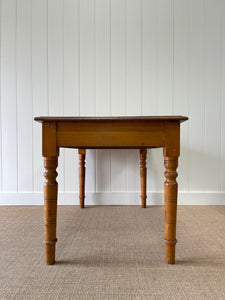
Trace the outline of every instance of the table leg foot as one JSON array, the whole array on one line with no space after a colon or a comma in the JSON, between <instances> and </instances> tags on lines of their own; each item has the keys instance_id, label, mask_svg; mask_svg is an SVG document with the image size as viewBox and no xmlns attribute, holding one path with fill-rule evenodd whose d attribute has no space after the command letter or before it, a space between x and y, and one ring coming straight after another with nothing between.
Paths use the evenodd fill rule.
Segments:
<instances>
[{"instance_id":1,"label":"table leg foot","mask_svg":"<svg viewBox=\"0 0 225 300\"><path fill-rule=\"evenodd\" d=\"M45 254L46 260L45 260L47 265L51 265L55 263L55 242L53 243L49 243L44 241L45 245Z\"/></svg>"},{"instance_id":2,"label":"table leg foot","mask_svg":"<svg viewBox=\"0 0 225 300\"><path fill-rule=\"evenodd\" d=\"M178 157L164 157L164 164L166 169L165 174L166 180L164 184L165 204L165 233L166 255L166 259L167 263L171 264L175 264L175 246L177 241L176 238L176 226L177 204L177 195L178 185L176 181L177 174L176 170L178 165Z\"/></svg>"},{"instance_id":3,"label":"table leg foot","mask_svg":"<svg viewBox=\"0 0 225 300\"><path fill-rule=\"evenodd\" d=\"M175 246L177 241L172 241L164 240L166 245L166 262L169 264L175 264Z\"/></svg>"}]
</instances>

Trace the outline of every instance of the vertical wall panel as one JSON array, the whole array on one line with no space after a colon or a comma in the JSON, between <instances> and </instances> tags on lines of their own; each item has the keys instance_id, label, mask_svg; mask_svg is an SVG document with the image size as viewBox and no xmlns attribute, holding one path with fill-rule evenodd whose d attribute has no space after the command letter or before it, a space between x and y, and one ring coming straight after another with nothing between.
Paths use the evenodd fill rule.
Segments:
<instances>
[{"instance_id":1,"label":"vertical wall panel","mask_svg":"<svg viewBox=\"0 0 225 300\"><path fill-rule=\"evenodd\" d=\"M38 1L34 0L32 2L32 83L33 91L32 95L33 101L33 117L37 116L41 116L48 115L48 81L47 72L48 68L47 61L47 4L46 0L42 0ZM33 154L34 174L33 172L34 180L34 191L43 191L43 183L44 179L43 174L42 141L42 128L41 123L33 122Z\"/></svg>"},{"instance_id":2,"label":"vertical wall panel","mask_svg":"<svg viewBox=\"0 0 225 300\"><path fill-rule=\"evenodd\" d=\"M206 189L212 191L212 190L216 191L220 190L221 184L221 171L220 166L221 144L221 131L220 127L221 123L221 55L221 5L220 1L207 0L206 3L206 87L205 110L205 171Z\"/></svg>"},{"instance_id":3,"label":"vertical wall panel","mask_svg":"<svg viewBox=\"0 0 225 300\"><path fill-rule=\"evenodd\" d=\"M140 180L139 161L139 150L127 150L127 190L130 191L140 191Z\"/></svg>"},{"instance_id":4,"label":"vertical wall panel","mask_svg":"<svg viewBox=\"0 0 225 300\"><path fill-rule=\"evenodd\" d=\"M158 3L158 111L159 115L169 115L173 113L173 1L159 0Z\"/></svg>"},{"instance_id":5,"label":"vertical wall panel","mask_svg":"<svg viewBox=\"0 0 225 300\"><path fill-rule=\"evenodd\" d=\"M96 94L95 92L96 100L96 115L101 116L110 116L110 54L110 23L111 19L110 12L111 14L110 0L95 0L95 72Z\"/></svg>"},{"instance_id":6,"label":"vertical wall panel","mask_svg":"<svg viewBox=\"0 0 225 300\"><path fill-rule=\"evenodd\" d=\"M95 21L94 0L81 0L80 3L80 30L79 34L80 38L80 112L81 116L94 116L95 114L95 76ZM95 191L96 187L96 150L87 150L86 161L86 191Z\"/></svg>"},{"instance_id":7,"label":"vertical wall panel","mask_svg":"<svg viewBox=\"0 0 225 300\"><path fill-rule=\"evenodd\" d=\"M169 115L173 114L174 107L173 98L174 94L173 87L173 78L174 74L173 65L173 16L173 7L174 1L160 0L158 2L158 115ZM158 178L158 190L163 191L164 175L163 159L162 152L162 148L157 150L157 158L158 164L157 168Z\"/></svg>"},{"instance_id":8,"label":"vertical wall panel","mask_svg":"<svg viewBox=\"0 0 225 300\"><path fill-rule=\"evenodd\" d=\"M142 33L142 17L143 9L142 11L143 0L128 0L127 3L127 115L141 115L142 111L142 58L143 54Z\"/></svg>"},{"instance_id":9,"label":"vertical wall panel","mask_svg":"<svg viewBox=\"0 0 225 300\"><path fill-rule=\"evenodd\" d=\"M157 41L157 23L158 9L157 0L143 0L143 66L143 92L142 115L157 115L158 111L158 64ZM158 181L157 170L158 159L157 154L157 150L152 149L152 150L149 149L147 153L147 190L152 192L157 190Z\"/></svg>"},{"instance_id":10,"label":"vertical wall panel","mask_svg":"<svg viewBox=\"0 0 225 300\"><path fill-rule=\"evenodd\" d=\"M64 30L63 37L64 35L64 79L64 114L68 116L79 116L79 49L79 11L78 0L64 0L64 22L63 26ZM79 164L78 159L78 149L65 149L65 191L71 191L78 190L78 168Z\"/></svg>"},{"instance_id":11,"label":"vertical wall panel","mask_svg":"<svg viewBox=\"0 0 225 300\"><path fill-rule=\"evenodd\" d=\"M127 51L127 23L126 0L112 0L111 3L111 111L112 115L126 115L127 101L127 82L126 78L127 74L127 59L126 55ZM111 150L111 189L114 191L123 191L127 189L127 176L126 150Z\"/></svg>"},{"instance_id":12,"label":"vertical wall panel","mask_svg":"<svg viewBox=\"0 0 225 300\"><path fill-rule=\"evenodd\" d=\"M157 82L158 76L157 72L158 72L157 66L158 62L157 47L157 14L158 16L157 7L157 0L143 0L143 34L142 32L143 38L143 92L142 115L157 115Z\"/></svg>"},{"instance_id":13,"label":"vertical wall panel","mask_svg":"<svg viewBox=\"0 0 225 300\"><path fill-rule=\"evenodd\" d=\"M95 0L95 65L96 103L96 116L110 116L110 50L110 19L111 21L110 12L110 0ZM96 150L96 187L97 191L110 191L110 164L111 154L110 150Z\"/></svg>"},{"instance_id":14,"label":"vertical wall panel","mask_svg":"<svg viewBox=\"0 0 225 300\"><path fill-rule=\"evenodd\" d=\"M127 88L126 84L127 66L127 60L126 56L127 42L126 37L127 25L126 0L115 0L111 2L111 115L122 115L126 114L127 102Z\"/></svg>"},{"instance_id":15,"label":"vertical wall panel","mask_svg":"<svg viewBox=\"0 0 225 300\"><path fill-rule=\"evenodd\" d=\"M221 191L225 191L225 4L223 0L221 2L221 61L221 68L222 66L221 73L221 81L222 85L221 94L221 101L222 105L221 112L222 110L221 121Z\"/></svg>"},{"instance_id":16,"label":"vertical wall panel","mask_svg":"<svg viewBox=\"0 0 225 300\"><path fill-rule=\"evenodd\" d=\"M174 115L189 115L189 62L190 57L189 36L189 2L185 0L175 0L174 5ZM181 150L180 148L181 155L179 159L178 179L177 180L179 184L179 191L183 190L187 191L189 188L189 168L188 170L189 162L189 154L188 150L189 144L189 122L184 122L181 127Z\"/></svg>"},{"instance_id":17,"label":"vertical wall panel","mask_svg":"<svg viewBox=\"0 0 225 300\"><path fill-rule=\"evenodd\" d=\"M32 87L31 50L31 0L17 0L17 38L16 42L17 56L17 117L18 139L18 191L33 191L33 151L32 146L33 132L32 128L33 128L32 112L33 108L32 99ZM26 108L25 114L24 112L24 108Z\"/></svg>"},{"instance_id":18,"label":"vertical wall panel","mask_svg":"<svg viewBox=\"0 0 225 300\"><path fill-rule=\"evenodd\" d=\"M205 91L206 87L205 58L205 5L205 0L199 1L190 0L190 113L189 111L190 123L190 144L192 151L190 151L189 179L190 181L190 190L194 191L199 190L201 191L205 190L205 118Z\"/></svg>"},{"instance_id":19,"label":"vertical wall panel","mask_svg":"<svg viewBox=\"0 0 225 300\"><path fill-rule=\"evenodd\" d=\"M63 56L63 0L48 0L48 59L48 63L49 71L48 69L49 79L49 115L63 115L64 111L63 94L64 96L63 89L63 63L64 65Z\"/></svg>"},{"instance_id":20,"label":"vertical wall panel","mask_svg":"<svg viewBox=\"0 0 225 300\"><path fill-rule=\"evenodd\" d=\"M82 115L91 116L95 115L95 79L94 68L95 60L94 62L95 54L95 34L94 11L94 0L84 0L80 2L80 114Z\"/></svg>"},{"instance_id":21,"label":"vertical wall panel","mask_svg":"<svg viewBox=\"0 0 225 300\"><path fill-rule=\"evenodd\" d=\"M16 2L12 0L2 1L1 6L1 108L2 142L2 191L17 191L17 113L16 68Z\"/></svg>"},{"instance_id":22,"label":"vertical wall panel","mask_svg":"<svg viewBox=\"0 0 225 300\"><path fill-rule=\"evenodd\" d=\"M142 27L143 21L142 17L143 11L143 0L132 0L127 2L127 115L142 115L142 101L143 99L142 95L143 73L142 62L143 64L143 44ZM127 188L129 191L140 190L139 165L138 150L127 150Z\"/></svg>"},{"instance_id":23,"label":"vertical wall panel","mask_svg":"<svg viewBox=\"0 0 225 300\"><path fill-rule=\"evenodd\" d=\"M64 75L63 70L64 72L63 46L63 42L64 38L63 33L63 19L64 15L63 12L64 8L63 4L63 0L48 0L48 86L49 108L49 115L59 116L64 114L64 104L63 100L64 94L64 80L63 82ZM64 191L64 175L65 177L64 168L65 164L64 155L64 149L60 149L59 164L58 170L58 174L59 191Z\"/></svg>"},{"instance_id":24,"label":"vertical wall panel","mask_svg":"<svg viewBox=\"0 0 225 300\"><path fill-rule=\"evenodd\" d=\"M2 11L1 6L1 0L0 1L0 191L2 191L2 125L1 108L1 22L2 18L1 15Z\"/></svg>"}]
</instances>

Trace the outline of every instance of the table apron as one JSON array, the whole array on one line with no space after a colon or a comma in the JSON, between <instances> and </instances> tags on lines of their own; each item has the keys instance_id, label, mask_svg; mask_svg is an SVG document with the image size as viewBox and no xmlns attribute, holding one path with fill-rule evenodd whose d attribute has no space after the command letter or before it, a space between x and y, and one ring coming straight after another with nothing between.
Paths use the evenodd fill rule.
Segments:
<instances>
[{"instance_id":1,"label":"table apron","mask_svg":"<svg viewBox=\"0 0 225 300\"><path fill-rule=\"evenodd\" d=\"M127 122L121 121L105 122L101 121L97 122L85 121L87 122L57 122L57 128L56 133L57 147L92 148L121 148L126 147L130 148L153 147L163 147L165 144L165 122L155 121L157 122Z\"/></svg>"}]
</instances>

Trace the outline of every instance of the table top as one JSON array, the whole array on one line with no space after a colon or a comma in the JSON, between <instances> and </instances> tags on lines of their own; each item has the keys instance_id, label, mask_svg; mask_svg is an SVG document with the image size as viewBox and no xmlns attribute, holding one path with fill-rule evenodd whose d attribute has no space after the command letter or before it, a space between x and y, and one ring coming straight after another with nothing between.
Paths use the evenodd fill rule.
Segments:
<instances>
[{"instance_id":1,"label":"table top","mask_svg":"<svg viewBox=\"0 0 225 300\"><path fill-rule=\"evenodd\" d=\"M45 116L35 117L34 120L40 122L71 122L94 121L92 122L99 121L178 121L183 122L189 119L187 118L189 117L177 115L179 116L117 116L91 117L83 116L78 117L66 116L68 117L56 116Z\"/></svg>"}]
</instances>

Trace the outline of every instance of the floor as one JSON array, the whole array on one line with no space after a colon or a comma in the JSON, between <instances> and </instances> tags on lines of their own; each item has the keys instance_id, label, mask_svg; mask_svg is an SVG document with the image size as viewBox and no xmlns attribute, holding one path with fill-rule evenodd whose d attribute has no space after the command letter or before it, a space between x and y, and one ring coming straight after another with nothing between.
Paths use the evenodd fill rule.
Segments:
<instances>
[{"instance_id":1,"label":"floor","mask_svg":"<svg viewBox=\"0 0 225 300\"><path fill-rule=\"evenodd\" d=\"M82 210L77 206L59 206L58 212L56 265L46 266L44 261L43 206L19 206L17 207L0 207L0 299L80 299L84 300L149 299L225 299L225 206L178 206L176 265L166 265L165 260L164 233L164 206L148 206L145 210L138 206L89 206Z\"/></svg>"}]
</instances>

